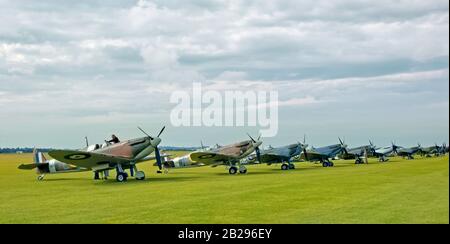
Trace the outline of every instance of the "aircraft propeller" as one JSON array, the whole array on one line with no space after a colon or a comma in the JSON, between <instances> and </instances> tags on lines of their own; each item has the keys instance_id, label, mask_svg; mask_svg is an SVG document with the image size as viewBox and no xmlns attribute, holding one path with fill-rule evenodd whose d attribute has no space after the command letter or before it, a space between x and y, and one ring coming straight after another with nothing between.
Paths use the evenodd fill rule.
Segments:
<instances>
[{"instance_id":1,"label":"aircraft propeller","mask_svg":"<svg viewBox=\"0 0 450 244\"><path fill-rule=\"evenodd\" d=\"M376 147L371 140L369 140L370 148L371 153L375 154L377 149Z\"/></svg>"},{"instance_id":2,"label":"aircraft propeller","mask_svg":"<svg viewBox=\"0 0 450 244\"><path fill-rule=\"evenodd\" d=\"M303 144L301 144L303 149L303 153L306 161L308 161L308 156L306 148L309 146L306 144L306 135L304 134L303 140Z\"/></svg>"},{"instance_id":3,"label":"aircraft propeller","mask_svg":"<svg viewBox=\"0 0 450 244\"><path fill-rule=\"evenodd\" d=\"M202 140L200 141L201 147L202 148L200 149L205 150L205 148L203 144Z\"/></svg>"},{"instance_id":4,"label":"aircraft propeller","mask_svg":"<svg viewBox=\"0 0 450 244\"><path fill-rule=\"evenodd\" d=\"M338 137L341 147L345 154L348 154L347 147L346 143L345 145L344 143L341 139L341 138Z\"/></svg>"},{"instance_id":5,"label":"aircraft propeller","mask_svg":"<svg viewBox=\"0 0 450 244\"><path fill-rule=\"evenodd\" d=\"M152 144L152 147L153 145L155 151L156 163L159 169L157 172L158 173L162 173L162 162L159 147L158 149L159 142L160 144L161 139L159 138L165 129L165 126L161 129L156 138L152 137L141 128L138 125L138 129L146 135L148 136L151 141L153 141L157 139L156 144L157 145Z\"/></svg>"},{"instance_id":6,"label":"aircraft propeller","mask_svg":"<svg viewBox=\"0 0 450 244\"><path fill-rule=\"evenodd\" d=\"M398 154L398 150L397 149L399 148L397 145L396 146L394 141L390 142L392 143L392 148L394 153L397 154Z\"/></svg>"},{"instance_id":7,"label":"aircraft propeller","mask_svg":"<svg viewBox=\"0 0 450 244\"><path fill-rule=\"evenodd\" d=\"M252 136L251 138L251 135L247 133L247 134L254 144L260 144L255 147L255 151L257 159L258 162L261 163L261 154L259 146L260 145L263 143L259 140L261 139L261 135L260 134L256 141Z\"/></svg>"}]
</instances>

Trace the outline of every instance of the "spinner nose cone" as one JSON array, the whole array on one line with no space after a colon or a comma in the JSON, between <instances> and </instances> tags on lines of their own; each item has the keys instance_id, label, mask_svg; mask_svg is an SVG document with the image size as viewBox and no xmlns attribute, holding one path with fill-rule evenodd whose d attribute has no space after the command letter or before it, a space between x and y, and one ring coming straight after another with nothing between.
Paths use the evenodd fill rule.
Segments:
<instances>
[{"instance_id":1,"label":"spinner nose cone","mask_svg":"<svg viewBox=\"0 0 450 244\"><path fill-rule=\"evenodd\" d=\"M160 144L161 140L160 138L156 137L155 139L154 137L152 141L151 139L151 145L154 147L156 147Z\"/></svg>"},{"instance_id":2,"label":"spinner nose cone","mask_svg":"<svg viewBox=\"0 0 450 244\"><path fill-rule=\"evenodd\" d=\"M254 143L254 147L258 147L264 142L260 141L258 141Z\"/></svg>"}]
</instances>

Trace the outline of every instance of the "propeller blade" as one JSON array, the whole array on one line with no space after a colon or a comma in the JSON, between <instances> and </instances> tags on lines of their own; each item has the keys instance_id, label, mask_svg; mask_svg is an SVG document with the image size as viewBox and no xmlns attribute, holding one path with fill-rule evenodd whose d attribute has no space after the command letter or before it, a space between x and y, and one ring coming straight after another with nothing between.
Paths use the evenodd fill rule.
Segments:
<instances>
[{"instance_id":1,"label":"propeller blade","mask_svg":"<svg viewBox=\"0 0 450 244\"><path fill-rule=\"evenodd\" d=\"M308 159L308 155L306 149L307 148L303 148L303 150L304 156L306 161L310 161Z\"/></svg>"},{"instance_id":2,"label":"propeller blade","mask_svg":"<svg viewBox=\"0 0 450 244\"><path fill-rule=\"evenodd\" d=\"M247 134L251 140L255 143L256 143L256 140L252 138L250 134L247 133Z\"/></svg>"},{"instance_id":3,"label":"propeller blade","mask_svg":"<svg viewBox=\"0 0 450 244\"><path fill-rule=\"evenodd\" d=\"M158 137L160 137L161 133L162 134L166 127L164 126L161 130L157 136Z\"/></svg>"},{"instance_id":4,"label":"propeller blade","mask_svg":"<svg viewBox=\"0 0 450 244\"><path fill-rule=\"evenodd\" d=\"M162 167L162 162L160 152L158 148L159 147L155 147L155 153L156 159L156 163L159 169L157 172L157 173L161 173Z\"/></svg>"},{"instance_id":5,"label":"propeller blade","mask_svg":"<svg viewBox=\"0 0 450 244\"><path fill-rule=\"evenodd\" d=\"M206 149L205 148L202 141L201 142L200 141L202 150Z\"/></svg>"},{"instance_id":6,"label":"propeller blade","mask_svg":"<svg viewBox=\"0 0 450 244\"><path fill-rule=\"evenodd\" d=\"M341 145L345 145L344 144L340 137L338 137L339 141Z\"/></svg>"},{"instance_id":7,"label":"propeller blade","mask_svg":"<svg viewBox=\"0 0 450 244\"><path fill-rule=\"evenodd\" d=\"M257 158L257 160L260 164L261 162L261 155L259 147L256 147L255 150Z\"/></svg>"},{"instance_id":8,"label":"propeller blade","mask_svg":"<svg viewBox=\"0 0 450 244\"><path fill-rule=\"evenodd\" d=\"M146 135L152 140L155 138L152 137L141 128L138 126L137 128Z\"/></svg>"}]
</instances>

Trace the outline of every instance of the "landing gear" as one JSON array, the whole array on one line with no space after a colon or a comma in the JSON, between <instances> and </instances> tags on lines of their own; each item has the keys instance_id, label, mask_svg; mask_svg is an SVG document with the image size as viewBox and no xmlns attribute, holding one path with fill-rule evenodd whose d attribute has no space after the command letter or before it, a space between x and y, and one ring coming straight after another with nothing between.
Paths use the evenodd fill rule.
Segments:
<instances>
[{"instance_id":1,"label":"landing gear","mask_svg":"<svg viewBox=\"0 0 450 244\"><path fill-rule=\"evenodd\" d=\"M289 169L291 170L295 169L295 165L293 164L289 164Z\"/></svg>"},{"instance_id":2,"label":"landing gear","mask_svg":"<svg viewBox=\"0 0 450 244\"><path fill-rule=\"evenodd\" d=\"M245 166L241 166L239 169L239 173L242 174L246 174L247 172L247 168Z\"/></svg>"},{"instance_id":3,"label":"landing gear","mask_svg":"<svg viewBox=\"0 0 450 244\"><path fill-rule=\"evenodd\" d=\"M229 169L229 174L233 175L236 174L238 170L237 167L233 166L232 165Z\"/></svg>"},{"instance_id":4,"label":"landing gear","mask_svg":"<svg viewBox=\"0 0 450 244\"><path fill-rule=\"evenodd\" d=\"M383 155L382 157L379 157L378 161L381 162L386 162L390 159L386 159Z\"/></svg>"},{"instance_id":5,"label":"landing gear","mask_svg":"<svg viewBox=\"0 0 450 244\"><path fill-rule=\"evenodd\" d=\"M42 181L43 180L45 175L39 175L37 178L38 181Z\"/></svg>"},{"instance_id":6,"label":"landing gear","mask_svg":"<svg viewBox=\"0 0 450 244\"><path fill-rule=\"evenodd\" d=\"M333 167L334 165L334 163L329 161L323 161L322 164L323 167Z\"/></svg>"},{"instance_id":7,"label":"landing gear","mask_svg":"<svg viewBox=\"0 0 450 244\"><path fill-rule=\"evenodd\" d=\"M119 182L123 182L127 180L128 174L125 172L120 164L118 164L116 170L117 171L116 180Z\"/></svg>"},{"instance_id":8,"label":"landing gear","mask_svg":"<svg viewBox=\"0 0 450 244\"><path fill-rule=\"evenodd\" d=\"M100 180L99 172L97 171L95 171L94 174L94 180Z\"/></svg>"},{"instance_id":9,"label":"landing gear","mask_svg":"<svg viewBox=\"0 0 450 244\"><path fill-rule=\"evenodd\" d=\"M284 170L288 170L289 169L289 165L285 163L284 162L281 166L281 169Z\"/></svg>"},{"instance_id":10,"label":"landing gear","mask_svg":"<svg viewBox=\"0 0 450 244\"><path fill-rule=\"evenodd\" d=\"M127 181L127 179L128 175L124 172L120 173L118 173L116 177L116 179L118 182L122 182Z\"/></svg>"},{"instance_id":11,"label":"landing gear","mask_svg":"<svg viewBox=\"0 0 450 244\"><path fill-rule=\"evenodd\" d=\"M361 158L357 158L355 161L355 164L363 164L363 162Z\"/></svg>"},{"instance_id":12,"label":"landing gear","mask_svg":"<svg viewBox=\"0 0 450 244\"><path fill-rule=\"evenodd\" d=\"M135 179L138 180L144 180L145 178L145 173L142 171L137 171L135 175Z\"/></svg>"}]
</instances>

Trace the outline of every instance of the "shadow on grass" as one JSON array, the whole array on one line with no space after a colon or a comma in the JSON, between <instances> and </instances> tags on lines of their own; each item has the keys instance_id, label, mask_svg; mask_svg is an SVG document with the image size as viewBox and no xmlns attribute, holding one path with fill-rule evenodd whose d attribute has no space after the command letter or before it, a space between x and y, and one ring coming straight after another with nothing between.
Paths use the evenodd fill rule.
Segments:
<instances>
[{"instance_id":1,"label":"shadow on grass","mask_svg":"<svg viewBox=\"0 0 450 244\"><path fill-rule=\"evenodd\" d=\"M245 174L241 174L237 173L236 175L230 175L226 170L225 172L213 173L214 175L227 176L231 177L242 176L259 175L264 175L275 174L278 172L274 171L255 171L247 170L249 171Z\"/></svg>"},{"instance_id":2,"label":"shadow on grass","mask_svg":"<svg viewBox=\"0 0 450 244\"><path fill-rule=\"evenodd\" d=\"M36 181L39 182L50 182L67 181L82 181L80 180L87 181L91 180L93 179L85 178L45 178L41 181Z\"/></svg>"},{"instance_id":3,"label":"shadow on grass","mask_svg":"<svg viewBox=\"0 0 450 244\"><path fill-rule=\"evenodd\" d=\"M180 176L176 177L151 177L147 178L144 180L137 180L133 178L129 178L126 182L117 182L115 179L111 178L107 180L99 181L97 181L102 183L97 185L99 185L103 184L108 185L114 184L119 185L148 184L150 184L156 182L176 182L189 181L200 177L194 177L188 176L186 177Z\"/></svg>"}]
</instances>

